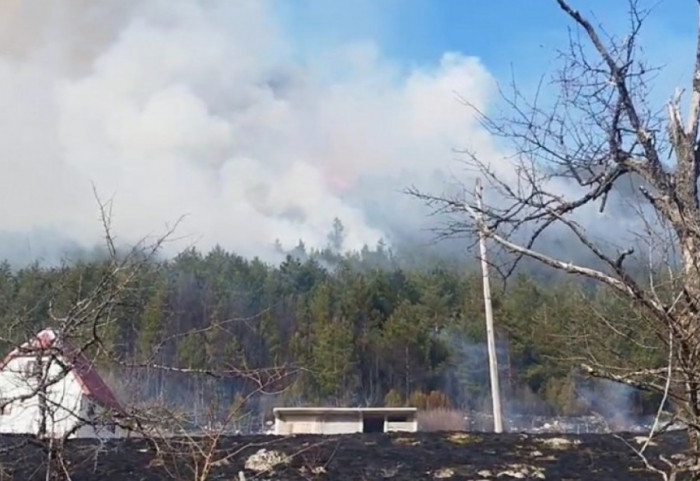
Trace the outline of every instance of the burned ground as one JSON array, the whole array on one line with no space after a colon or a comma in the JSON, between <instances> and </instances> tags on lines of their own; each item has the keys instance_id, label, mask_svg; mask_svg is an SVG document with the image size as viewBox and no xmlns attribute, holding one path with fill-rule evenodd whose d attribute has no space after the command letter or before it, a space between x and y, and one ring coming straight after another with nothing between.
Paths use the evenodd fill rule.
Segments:
<instances>
[{"instance_id":1,"label":"burned ground","mask_svg":"<svg viewBox=\"0 0 700 481\"><path fill-rule=\"evenodd\" d=\"M454 433L402 433L404 434L350 435L328 437L307 435L285 437L265 436L233 436L221 438L206 480L237 480L239 471L244 471L247 480L312 480L355 481L374 480L411 481L444 479L455 480L490 480L525 479L618 481L656 479L660 477L646 471L640 459L626 443L639 448L637 434L612 435L608 434L569 435ZM188 440L174 439L159 443L159 451L150 441L143 439L122 439L101 443L85 440L69 441L52 463L53 479L67 479L66 472L73 481L172 480L197 480L207 465ZM0 440L0 480L45 480L48 455L45 444L24 436L2 436ZM684 432L674 432L660 438L646 451L651 460L662 454L670 456L683 450L685 443ZM270 457L282 462L269 470Z\"/></svg>"}]
</instances>

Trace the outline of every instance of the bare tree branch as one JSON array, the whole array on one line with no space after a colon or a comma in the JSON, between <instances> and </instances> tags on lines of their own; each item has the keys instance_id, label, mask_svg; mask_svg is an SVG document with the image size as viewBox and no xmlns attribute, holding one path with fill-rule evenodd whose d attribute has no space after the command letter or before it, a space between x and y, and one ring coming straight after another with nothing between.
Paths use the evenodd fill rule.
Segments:
<instances>
[{"instance_id":1,"label":"bare tree branch","mask_svg":"<svg viewBox=\"0 0 700 481\"><path fill-rule=\"evenodd\" d=\"M502 158L498 159L464 148L464 163L488 183L490 204L479 210L469 189L448 195L409 188L406 192L433 208L433 214L447 220L439 231L441 237L471 237L482 231L495 247L511 255L513 262L509 274L524 257L551 268L594 281L605 292L629 306L626 312L596 313L594 325L576 325L581 341L567 355L572 359L589 358L581 367L586 374L654 393L673 406L674 416L688 426L691 445L689 460L670 465L667 473L694 472L700 467L700 201L697 190L700 171L700 150L697 137L700 120L700 33L693 63L692 94L684 110L681 88L676 90L664 106L651 106L651 83L659 69L646 64L639 45L641 29L652 10L642 10L636 0L629 0L628 31L623 35L609 34L565 0L553 0L575 28L558 53L562 64L548 83L540 81L532 95L525 95L513 81L508 90L499 86L505 113L497 115L487 113L460 96L459 100L473 112L485 132L504 142ZM648 352L648 359L632 358L624 346L631 343ZM565 241L567 252L550 252L552 237ZM622 222L635 225L630 233L619 227ZM695 12L700 32L700 10L696 1ZM647 267L639 254L650 257ZM606 356L592 353L607 350ZM554 96L541 95L545 89Z\"/></svg>"}]
</instances>

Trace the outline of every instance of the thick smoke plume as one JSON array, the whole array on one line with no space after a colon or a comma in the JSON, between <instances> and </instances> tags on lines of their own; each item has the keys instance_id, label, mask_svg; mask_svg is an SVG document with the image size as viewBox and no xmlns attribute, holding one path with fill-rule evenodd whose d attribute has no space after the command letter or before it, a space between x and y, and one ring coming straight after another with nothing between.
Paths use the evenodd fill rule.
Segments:
<instances>
[{"instance_id":1,"label":"thick smoke plume","mask_svg":"<svg viewBox=\"0 0 700 481\"><path fill-rule=\"evenodd\" d=\"M56 247L89 248L100 242L102 233L92 184L104 200L113 200L114 229L125 243L159 232L185 214L178 241L168 246L173 252L191 243L205 250L217 243L245 255L267 255L275 239L290 248L301 239L309 246L323 246L335 216L346 226L346 249L355 249L425 225L424 209L399 192L413 182L438 189L460 169L452 149L467 143L488 157L496 154L490 139L478 127L469 110L455 100L455 91L484 109L493 93L494 80L477 58L449 52L433 64L406 70L386 59L371 41L329 46L311 56L296 48L294 34L285 29L272 1L189 0L68 1L54 2L11 0L0 3L0 150L2 202L0 206L0 255L31 258L56 255Z\"/></svg>"}]
</instances>

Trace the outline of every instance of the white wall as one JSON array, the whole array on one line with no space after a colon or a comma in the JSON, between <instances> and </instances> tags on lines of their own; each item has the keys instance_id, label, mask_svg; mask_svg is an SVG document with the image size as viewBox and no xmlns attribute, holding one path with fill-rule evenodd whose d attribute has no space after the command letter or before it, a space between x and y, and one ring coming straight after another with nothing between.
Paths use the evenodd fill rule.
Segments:
<instances>
[{"instance_id":1,"label":"white wall","mask_svg":"<svg viewBox=\"0 0 700 481\"><path fill-rule=\"evenodd\" d=\"M0 414L0 433L14 433L37 434L41 421L41 413L38 394L33 394L37 387L37 380L27 377L29 362L36 361L36 357L17 357L11 359L0 373L0 400L13 400L5 414ZM82 419L86 418L88 402L82 391L81 386L73 371L64 375L62 366L48 357L41 361L44 365L49 364L49 371L46 379L48 384L46 389L47 407L47 433L60 437L75 429ZM111 437L124 435L122 431L115 429L114 434L105 426L94 427L86 425L81 427L70 437ZM33 396L23 400L16 400L23 396Z\"/></svg>"},{"instance_id":2,"label":"white wall","mask_svg":"<svg viewBox=\"0 0 700 481\"><path fill-rule=\"evenodd\" d=\"M363 425L362 422L362 416L358 413L343 413L341 414L327 414L323 417L322 424L322 434L337 434L362 432Z\"/></svg>"},{"instance_id":3,"label":"white wall","mask_svg":"<svg viewBox=\"0 0 700 481\"><path fill-rule=\"evenodd\" d=\"M302 413L285 413L277 416L275 420L275 434L281 435L298 434L335 434L358 433L363 432L363 415L361 411L352 412ZM405 416L387 415L378 415L383 422L385 432L417 432L417 417L413 413ZM378 414L368 414L371 418L377 418ZM401 420L395 420L391 418L405 418Z\"/></svg>"},{"instance_id":4,"label":"white wall","mask_svg":"<svg viewBox=\"0 0 700 481\"><path fill-rule=\"evenodd\" d=\"M275 434L279 435L302 434L337 434L362 432L362 424L361 415L354 413L330 414L323 414L325 415L300 413L288 415L276 418L275 423Z\"/></svg>"},{"instance_id":5,"label":"white wall","mask_svg":"<svg viewBox=\"0 0 700 481\"><path fill-rule=\"evenodd\" d=\"M385 432L417 432L417 421L415 418L411 420L409 417L409 420L405 422L389 421L388 419L385 423Z\"/></svg>"},{"instance_id":6,"label":"white wall","mask_svg":"<svg viewBox=\"0 0 700 481\"><path fill-rule=\"evenodd\" d=\"M281 435L298 434L321 434L322 427L318 416L305 414L303 415L295 415L282 418L276 418L275 423L275 434Z\"/></svg>"}]
</instances>

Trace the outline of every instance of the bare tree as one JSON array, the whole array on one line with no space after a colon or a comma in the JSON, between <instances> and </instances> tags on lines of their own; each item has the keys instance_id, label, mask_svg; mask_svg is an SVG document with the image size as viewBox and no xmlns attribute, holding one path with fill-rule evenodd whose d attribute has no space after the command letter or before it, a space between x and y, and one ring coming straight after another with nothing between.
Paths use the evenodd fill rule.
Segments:
<instances>
[{"instance_id":1,"label":"bare tree","mask_svg":"<svg viewBox=\"0 0 700 481\"><path fill-rule=\"evenodd\" d=\"M43 327L51 327L36 333L20 315L11 325L4 326L2 340L3 344L18 346L5 357L1 364L4 391L0 392L0 413L8 416L11 412L19 414L9 421L5 415L3 422L20 423L20 429L28 429L21 423L26 420L35 425L35 436L30 440L46 451L45 479L71 479L64 460L63 448L66 441L84 429L99 431L130 428L131 421L121 409L115 405L109 406L89 397L74 399L65 386L72 372L88 376L98 362L109 360L109 353L103 338L105 331L119 320L118 312L121 305L138 286L144 274L162 246L174 232L174 228L150 241L145 239L121 253L116 245L112 234L110 204L101 203L98 199L105 236L108 258L102 263L98 280L84 289L80 279L77 291L71 293L72 302L59 308L49 299L49 314ZM27 341L16 345L13 338Z\"/></svg>"},{"instance_id":2,"label":"bare tree","mask_svg":"<svg viewBox=\"0 0 700 481\"><path fill-rule=\"evenodd\" d=\"M559 53L564 63L548 85L543 81L531 99L516 86L501 91L507 113L489 116L466 101L484 128L497 139L504 140L509 152L505 159L485 159L476 152L465 152L465 162L488 182L492 203L479 210L472 191L466 186L457 194L434 194L412 187L407 192L425 202L448 219L439 233L444 236L470 235L481 229L492 243L515 257L510 272L520 259L527 258L564 272L594 280L628 301L641 322L653 332L653 349L664 351L659 365L639 366L607 363L595 358L581 367L590 374L661 394L673 404L677 418L689 427L690 450L685 458L668 463L666 477L685 471L700 479L700 273L700 207L697 188L700 165L698 127L700 120L700 40L697 49L689 98L682 110L683 90L677 90L663 108L653 108L650 84L659 71L644 61L639 43L643 24L652 10L642 8L636 0L629 1L629 29L624 36L610 34L564 0L553 0L573 25L568 45ZM601 213L596 219L600 232L619 232L620 217L605 215L613 203L627 203L624 216L637 215L637 239L603 239L586 229L583 219ZM592 262L574 262L548 251L542 239L551 234L566 235L574 249L584 248ZM615 318L604 323L608 330L597 336L626 335ZM650 260L646 277L633 268L643 256ZM558 92L554 99L543 92Z\"/></svg>"},{"instance_id":3,"label":"bare tree","mask_svg":"<svg viewBox=\"0 0 700 481\"><path fill-rule=\"evenodd\" d=\"M250 381L255 386L247 394L236 399L232 405L212 403L208 406L205 427L192 431L192 420L187 415L162 406L155 410L134 411L131 416L138 420L136 432L148 440L155 450L156 458L154 462L162 467L172 479L186 481L205 481L213 476L213 472L228 465L245 451L255 447L269 447L279 440L275 438L256 444L228 445L222 441L237 430L235 426L251 414L245 406L254 396L278 394L289 387L288 378L294 376L291 371L276 371L272 374L267 370L238 371L239 376ZM231 373L225 372L220 374L215 371L193 373L193 375L220 375L230 379Z\"/></svg>"},{"instance_id":4,"label":"bare tree","mask_svg":"<svg viewBox=\"0 0 700 481\"><path fill-rule=\"evenodd\" d=\"M54 305L54 295L49 300L48 329L33 333L25 319L19 318L0 335L0 341L15 347L0 365L3 389L0 393L0 415L24 412L35 425L34 435L27 437L28 442L39 447L45 455L38 475L45 479L71 479L71 467L76 465L76 455L68 448L70 439L81 433L97 440L93 455L83 454L82 458L94 458L97 470L97 459L105 437L135 436L147 440L163 462L162 467L176 479L208 479L211 470L226 463L239 452L225 452L219 443L223 437L234 432L235 425L240 423L245 403L256 396L277 394L288 387L297 373L293 367L256 368L247 366L245 361L199 369L156 363L155 356L163 345L174 340L177 336L162 337L154 348L153 356L139 363L127 362L111 351L104 334L113 326L124 322L122 306L142 289L159 250L172 235L176 226L153 240L143 240L126 251L117 249L111 229L109 204L99 202L108 253L97 278L85 283L88 287L83 288L82 280L61 287L75 290L61 306ZM214 379L246 386L237 404L231 407L230 400L223 399L220 406L207 405L207 427L202 430L201 423L167 405L143 406L137 402L130 404L114 402L112 406L89 399L75 401L65 386L72 372L83 376L98 365L107 365L121 372L121 376L138 377L136 371L156 371L202 379ZM228 324L249 320L242 318L222 321L202 329L223 330ZM26 432L26 426L20 424L19 429ZM28 462L18 457L17 463Z\"/></svg>"},{"instance_id":5,"label":"bare tree","mask_svg":"<svg viewBox=\"0 0 700 481\"><path fill-rule=\"evenodd\" d=\"M36 478L70 480L74 469L91 469L98 475L100 453L111 448L103 441L118 429L117 437L128 436L140 438L150 446L154 455L153 466L170 479L205 480L213 476L212 472L239 460L246 449L271 445L274 439L256 444L241 444L227 442L226 437L239 431L243 424L252 425L256 413L247 407L261 397L274 397L286 390L293 382L298 370L294 366L250 367L244 357L217 365L194 368L159 362L156 356L164 346L192 333L164 335L155 342L151 355L137 362L128 362L111 351L103 336L112 325L125 322L120 307L141 289L160 247L172 235L172 229L151 243L143 241L127 252L118 252L111 233L108 205L100 204L109 255L97 282L92 280L90 288L83 290L81 285L71 296L72 300L59 308L51 307L47 323L52 327L39 333L26 331L26 319L20 319L8 329L13 338L29 339L13 349L0 366L4 380L3 387L13 386L0 392L0 415L23 409L31 410L36 426L33 436L27 436L27 443L39 448L43 456ZM201 406L205 420L188 409L180 410L161 399L147 401L139 390L131 403L120 402L116 409L89 403L88 409L81 403L74 403L64 384L73 371L81 374L99 364L109 366L120 372L120 377L140 379L139 372L158 372L187 378L204 386L206 382L234 383L240 394L232 401L227 395L207 397L207 405ZM251 321L250 316L219 321L197 330L197 334L233 334L227 330L231 324ZM88 452L78 452L71 448L70 438L82 434L93 438L93 449ZM17 465L6 466L10 473L21 464L30 461L17 456ZM9 337L3 342L14 344ZM9 367L13 360L21 360Z\"/></svg>"}]
</instances>

